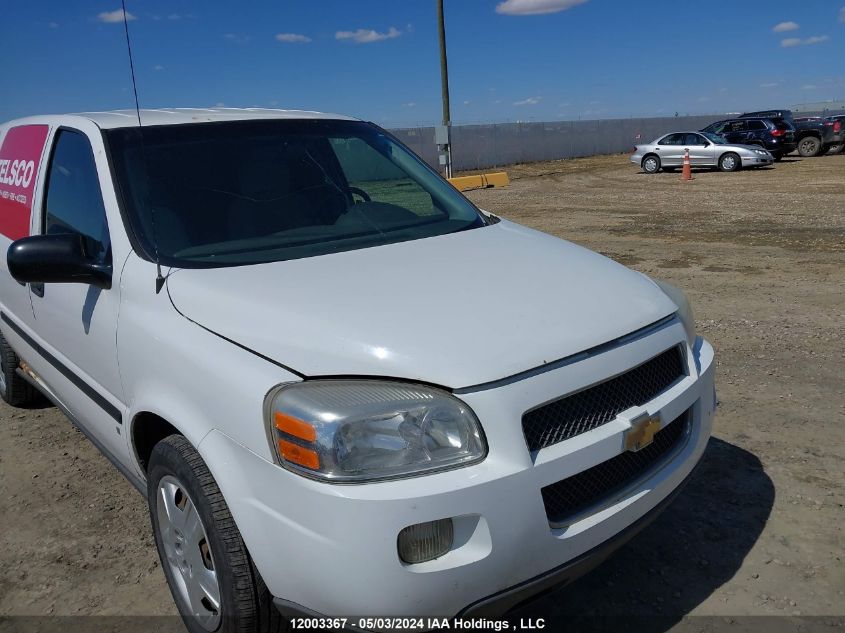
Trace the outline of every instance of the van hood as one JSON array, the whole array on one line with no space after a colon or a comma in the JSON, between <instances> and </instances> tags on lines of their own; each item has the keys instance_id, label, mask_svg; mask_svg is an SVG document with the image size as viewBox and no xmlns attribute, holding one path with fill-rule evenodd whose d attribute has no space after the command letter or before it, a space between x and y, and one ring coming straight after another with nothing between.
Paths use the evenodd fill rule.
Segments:
<instances>
[{"instance_id":1,"label":"van hood","mask_svg":"<svg viewBox=\"0 0 845 633\"><path fill-rule=\"evenodd\" d=\"M503 220L497 224L453 234L302 259L265 264L207 269L179 269L168 275L167 288L175 308L193 322L307 376L378 376L417 380L453 388L477 385L541 366L633 332L675 312L675 304L648 278L585 248Z\"/></svg>"}]
</instances>

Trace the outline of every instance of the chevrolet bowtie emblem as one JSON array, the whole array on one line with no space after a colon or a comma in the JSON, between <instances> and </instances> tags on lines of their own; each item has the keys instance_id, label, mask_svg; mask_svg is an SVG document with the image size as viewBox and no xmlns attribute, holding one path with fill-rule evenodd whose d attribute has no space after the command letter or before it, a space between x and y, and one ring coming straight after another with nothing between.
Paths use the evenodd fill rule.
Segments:
<instances>
[{"instance_id":1,"label":"chevrolet bowtie emblem","mask_svg":"<svg viewBox=\"0 0 845 633\"><path fill-rule=\"evenodd\" d=\"M652 443L654 436L661 429L660 415L655 415L651 416L644 414L641 416L631 421L631 428L625 434L625 449L628 451L636 452Z\"/></svg>"}]
</instances>

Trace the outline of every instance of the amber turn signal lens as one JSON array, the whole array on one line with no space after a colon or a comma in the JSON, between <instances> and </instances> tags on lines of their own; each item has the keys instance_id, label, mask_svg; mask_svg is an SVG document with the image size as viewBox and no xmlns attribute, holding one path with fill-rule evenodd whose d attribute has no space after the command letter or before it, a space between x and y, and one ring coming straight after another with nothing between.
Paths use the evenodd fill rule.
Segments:
<instances>
[{"instance_id":1,"label":"amber turn signal lens","mask_svg":"<svg viewBox=\"0 0 845 633\"><path fill-rule=\"evenodd\" d=\"M314 442L317 437L316 429L309 424L295 417L276 411L274 417L276 428L285 433L309 442Z\"/></svg>"},{"instance_id":2,"label":"amber turn signal lens","mask_svg":"<svg viewBox=\"0 0 845 633\"><path fill-rule=\"evenodd\" d=\"M314 451L300 446L286 440L280 439L278 442L279 452L285 460L312 470L319 470L320 466L320 462L318 454Z\"/></svg>"}]
</instances>

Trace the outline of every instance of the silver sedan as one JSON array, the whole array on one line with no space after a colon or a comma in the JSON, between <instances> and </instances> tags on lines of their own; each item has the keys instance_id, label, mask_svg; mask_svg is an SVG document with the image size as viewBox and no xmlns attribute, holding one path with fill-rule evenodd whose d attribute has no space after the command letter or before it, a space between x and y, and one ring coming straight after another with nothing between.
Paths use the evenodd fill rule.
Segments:
<instances>
[{"instance_id":1,"label":"silver sedan","mask_svg":"<svg viewBox=\"0 0 845 633\"><path fill-rule=\"evenodd\" d=\"M672 171L683 164L685 150L689 151L691 167L716 167L725 172L735 171L743 167L758 167L771 165L775 159L768 151L758 146L729 144L721 137L715 134L696 132L675 132L663 136L648 144L637 145L634 154L630 157L631 162L640 165L645 173L655 173L662 169L666 171Z\"/></svg>"}]
</instances>

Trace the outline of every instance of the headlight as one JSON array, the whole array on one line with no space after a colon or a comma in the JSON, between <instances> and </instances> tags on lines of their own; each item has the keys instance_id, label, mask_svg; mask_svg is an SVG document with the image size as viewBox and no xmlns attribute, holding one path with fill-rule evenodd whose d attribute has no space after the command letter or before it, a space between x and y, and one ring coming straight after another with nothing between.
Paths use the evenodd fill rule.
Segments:
<instances>
[{"instance_id":1,"label":"headlight","mask_svg":"<svg viewBox=\"0 0 845 633\"><path fill-rule=\"evenodd\" d=\"M265 407L269 436L280 464L297 473L334 482L358 482L417 475L473 463L482 460L487 453L479 422L469 407L446 391L415 384L370 380L315 380L281 386L269 394Z\"/></svg>"},{"instance_id":2,"label":"headlight","mask_svg":"<svg viewBox=\"0 0 845 633\"><path fill-rule=\"evenodd\" d=\"M769 151L757 149L755 152L762 155L767 155Z\"/></svg>"},{"instance_id":3,"label":"headlight","mask_svg":"<svg viewBox=\"0 0 845 633\"><path fill-rule=\"evenodd\" d=\"M687 337L690 347L693 347L696 339L695 321L691 306L684 292L678 288L665 282L652 279L677 307L677 314L685 329Z\"/></svg>"}]
</instances>

